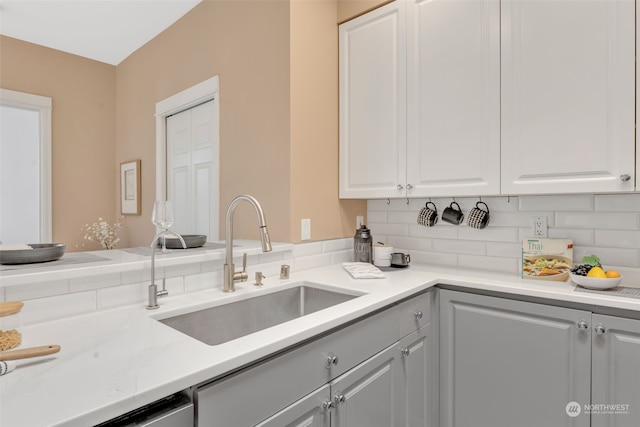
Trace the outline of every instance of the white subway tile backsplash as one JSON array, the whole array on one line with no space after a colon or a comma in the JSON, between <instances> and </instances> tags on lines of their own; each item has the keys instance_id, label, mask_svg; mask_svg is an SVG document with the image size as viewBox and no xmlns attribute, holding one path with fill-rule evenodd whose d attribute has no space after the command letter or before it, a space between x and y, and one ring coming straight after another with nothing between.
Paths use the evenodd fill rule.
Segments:
<instances>
[{"instance_id":1,"label":"white subway tile backsplash","mask_svg":"<svg viewBox=\"0 0 640 427\"><path fill-rule=\"evenodd\" d=\"M594 246L594 230L572 229L555 228L548 230L548 238L559 238L572 239L574 244L574 245L585 246Z\"/></svg>"},{"instance_id":2,"label":"white subway tile backsplash","mask_svg":"<svg viewBox=\"0 0 640 427\"><path fill-rule=\"evenodd\" d=\"M487 256L496 257L516 258L521 259L522 243L518 242L516 243L494 242L487 242Z\"/></svg>"},{"instance_id":3,"label":"white subway tile backsplash","mask_svg":"<svg viewBox=\"0 0 640 427\"><path fill-rule=\"evenodd\" d=\"M465 226L459 226L458 236L460 240L466 240L497 241L500 242L512 242L517 240L518 236L518 228L512 227L493 227L489 226L484 229L477 229Z\"/></svg>"},{"instance_id":4,"label":"white subway tile backsplash","mask_svg":"<svg viewBox=\"0 0 640 427\"><path fill-rule=\"evenodd\" d=\"M555 214L556 222L555 220L556 227L563 228L599 229L622 230L638 230L640 227L640 214L636 213L622 213L618 212L612 213L588 213L566 212L559 212Z\"/></svg>"},{"instance_id":5,"label":"white subway tile backsplash","mask_svg":"<svg viewBox=\"0 0 640 427\"><path fill-rule=\"evenodd\" d=\"M317 242L301 243L296 245L293 251L294 258L301 257L318 254L321 254L323 250L323 243L320 241L315 241Z\"/></svg>"},{"instance_id":6,"label":"white subway tile backsplash","mask_svg":"<svg viewBox=\"0 0 640 427\"><path fill-rule=\"evenodd\" d=\"M520 261L519 259L500 257L481 256L467 255L460 255L458 258L458 267L471 270L492 271L500 272L517 275L519 274Z\"/></svg>"},{"instance_id":7,"label":"white subway tile backsplash","mask_svg":"<svg viewBox=\"0 0 640 427\"><path fill-rule=\"evenodd\" d=\"M96 294L95 290L86 292L79 292L49 297L40 298L26 301L22 311L22 321L25 326L48 321L89 313L95 311L97 307Z\"/></svg>"},{"instance_id":8,"label":"white subway tile backsplash","mask_svg":"<svg viewBox=\"0 0 640 427\"><path fill-rule=\"evenodd\" d=\"M433 252L443 252L463 254L486 255L486 243L481 241L445 240L433 240L432 245Z\"/></svg>"},{"instance_id":9,"label":"white subway tile backsplash","mask_svg":"<svg viewBox=\"0 0 640 427\"><path fill-rule=\"evenodd\" d=\"M353 250L354 240L351 236L350 238L335 239L331 240L323 241L323 252L329 252L349 250Z\"/></svg>"},{"instance_id":10,"label":"white subway tile backsplash","mask_svg":"<svg viewBox=\"0 0 640 427\"><path fill-rule=\"evenodd\" d=\"M594 196L595 202L595 210L601 212L640 212L640 194L633 194L622 194L596 195Z\"/></svg>"},{"instance_id":11,"label":"white subway tile backsplash","mask_svg":"<svg viewBox=\"0 0 640 427\"><path fill-rule=\"evenodd\" d=\"M409 225L409 236L413 237L426 238L433 238L456 239L458 238L458 227L450 226L439 223L432 227L427 227L416 224Z\"/></svg>"},{"instance_id":12,"label":"white subway tile backsplash","mask_svg":"<svg viewBox=\"0 0 640 427\"><path fill-rule=\"evenodd\" d=\"M94 276L71 278L69 281L70 292L79 292L117 286L121 285L121 273L111 273Z\"/></svg>"},{"instance_id":13,"label":"white subway tile backsplash","mask_svg":"<svg viewBox=\"0 0 640 427\"><path fill-rule=\"evenodd\" d=\"M387 212L381 211L370 211L367 213L366 224L375 223L383 223L387 222Z\"/></svg>"},{"instance_id":14,"label":"white subway tile backsplash","mask_svg":"<svg viewBox=\"0 0 640 427\"><path fill-rule=\"evenodd\" d=\"M594 204L592 195L546 195L544 196L533 196L519 197L519 211L593 211Z\"/></svg>"},{"instance_id":15,"label":"white subway tile backsplash","mask_svg":"<svg viewBox=\"0 0 640 427\"><path fill-rule=\"evenodd\" d=\"M331 264L331 253L322 253L322 254L299 257L295 258L293 267L295 271L299 271Z\"/></svg>"},{"instance_id":16,"label":"white subway tile backsplash","mask_svg":"<svg viewBox=\"0 0 640 427\"><path fill-rule=\"evenodd\" d=\"M458 263L458 255L453 253L432 252L412 251L410 253L412 262L423 263L429 265L433 265L451 267L457 267Z\"/></svg>"},{"instance_id":17,"label":"white subway tile backsplash","mask_svg":"<svg viewBox=\"0 0 640 427\"><path fill-rule=\"evenodd\" d=\"M419 211L429 199L414 199L407 207L405 199L392 200L387 206L386 200L368 201L368 214L377 220L370 224L376 241L376 236L397 247L410 250L414 261L431 264L472 268L493 271L511 272L519 275L522 239L531 237L531 217L536 216L547 216L549 238L571 238L574 243L574 259L577 263L584 254L597 253L610 269L618 267L625 276L625 286L640 285L640 197L639 193L596 195L590 194L521 196L513 197L487 197L482 199L489 206L491 213L490 226L483 230L475 230L464 225L454 226L440 222L434 227L427 228L417 224L416 219ZM455 198L466 215L479 199L471 197ZM433 198L441 215L443 209L451 203L452 198Z\"/></svg>"},{"instance_id":18,"label":"white subway tile backsplash","mask_svg":"<svg viewBox=\"0 0 640 427\"><path fill-rule=\"evenodd\" d=\"M614 247L625 248L640 248L640 231L602 230L595 230L595 242L594 246Z\"/></svg>"},{"instance_id":19,"label":"white subway tile backsplash","mask_svg":"<svg viewBox=\"0 0 640 427\"><path fill-rule=\"evenodd\" d=\"M69 281L64 279L62 280L50 281L10 287L6 288L5 297L7 301L22 301L53 296L57 295L61 295L69 293Z\"/></svg>"},{"instance_id":20,"label":"white subway tile backsplash","mask_svg":"<svg viewBox=\"0 0 640 427\"><path fill-rule=\"evenodd\" d=\"M97 299L98 309L102 310L138 303L142 306L148 302L148 291L149 281L145 282L116 286L97 290ZM160 290L161 288L161 280L156 281Z\"/></svg>"}]
</instances>

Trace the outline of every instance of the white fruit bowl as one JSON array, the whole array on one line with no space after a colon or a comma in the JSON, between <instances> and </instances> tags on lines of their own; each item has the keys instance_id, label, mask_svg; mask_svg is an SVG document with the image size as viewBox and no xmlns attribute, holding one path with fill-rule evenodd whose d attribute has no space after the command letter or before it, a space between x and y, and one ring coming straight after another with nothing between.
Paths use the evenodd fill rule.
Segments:
<instances>
[{"instance_id":1,"label":"white fruit bowl","mask_svg":"<svg viewBox=\"0 0 640 427\"><path fill-rule=\"evenodd\" d=\"M570 273L570 277L573 282L585 288L592 289L597 289L601 290L614 288L620 284L623 278L622 276L618 278L601 278L589 277L577 275Z\"/></svg>"}]
</instances>

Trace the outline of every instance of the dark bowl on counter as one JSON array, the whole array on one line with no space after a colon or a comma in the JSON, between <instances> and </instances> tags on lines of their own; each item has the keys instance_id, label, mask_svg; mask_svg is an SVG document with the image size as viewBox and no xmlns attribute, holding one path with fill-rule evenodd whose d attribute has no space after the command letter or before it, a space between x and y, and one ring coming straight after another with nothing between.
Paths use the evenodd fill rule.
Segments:
<instances>
[{"instance_id":1,"label":"dark bowl on counter","mask_svg":"<svg viewBox=\"0 0 640 427\"><path fill-rule=\"evenodd\" d=\"M38 244L26 244L33 249L0 250L0 264L6 265L27 264L48 262L57 260L63 256L66 249L66 245L62 243L40 243Z\"/></svg>"},{"instance_id":2,"label":"dark bowl on counter","mask_svg":"<svg viewBox=\"0 0 640 427\"><path fill-rule=\"evenodd\" d=\"M206 243L207 235L181 235L186 245L186 249L200 247ZM177 237L172 237L170 236L166 238L166 248L171 249L184 249L180 241ZM165 237L159 237L158 240L158 245L163 247L163 242L165 239Z\"/></svg>"}]
</instances>

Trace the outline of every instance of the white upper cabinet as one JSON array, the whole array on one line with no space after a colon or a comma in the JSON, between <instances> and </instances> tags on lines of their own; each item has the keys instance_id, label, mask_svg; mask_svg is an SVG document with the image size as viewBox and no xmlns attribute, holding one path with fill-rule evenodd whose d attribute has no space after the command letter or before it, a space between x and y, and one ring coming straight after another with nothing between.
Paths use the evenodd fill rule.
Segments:
<instances>
[{"instance_id":1,"label":"white upper cabinet","mask_svg":"<svg viewBox=\"0 0 640 427\"><path fill-rule=\"evenodd\" d=\"M407 145L407 182L413 187L407 194L413 196L485 195L500 193L500 0L436 0L408 2L407 21L408 124Z\"/></svg>"},{"instance_id":2,"label":"white upper cabinet","mask_svg":"<svg viewBox=\"0 0 640 427\"><path fill-rule=\"evenodd\" d=\"M404 25L405 2L394 2L341 25L339 30L340 60L340 198L365 198L404 196L406 158L406 41Z\"/></svg>"},{"instance_id":3,"label":"white upper cabinet","mask_svg":"<svg viewBox=\"0 0 640 427\"><path fill-rule=\"evenodd\" d=\"M501 59L502 83L502 156L501 161L502 175L501 192L508 194L632 191L635 183L634 100L635 23L634 2L629 0L596 0L586 1L564 0L542 1L502 0L502 55Z\"/></svg>"}]
</instances>

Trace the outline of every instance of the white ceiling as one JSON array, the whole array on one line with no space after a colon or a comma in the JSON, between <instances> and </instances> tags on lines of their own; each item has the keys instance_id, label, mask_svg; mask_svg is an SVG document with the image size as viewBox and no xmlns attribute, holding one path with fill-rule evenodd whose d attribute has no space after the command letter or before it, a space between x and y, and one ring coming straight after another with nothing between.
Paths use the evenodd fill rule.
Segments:
<instances>
[{"instance_id":1,"label":"white ceiling","mask_svg":"<svg viewBox=\"0 0 640 427\"><path fill-rule=\"evenodd\" d=\"M110 64L116 65L168 27L198 4L202 0L0 0L0 34Z\"/></svg>"}]
</instances>

